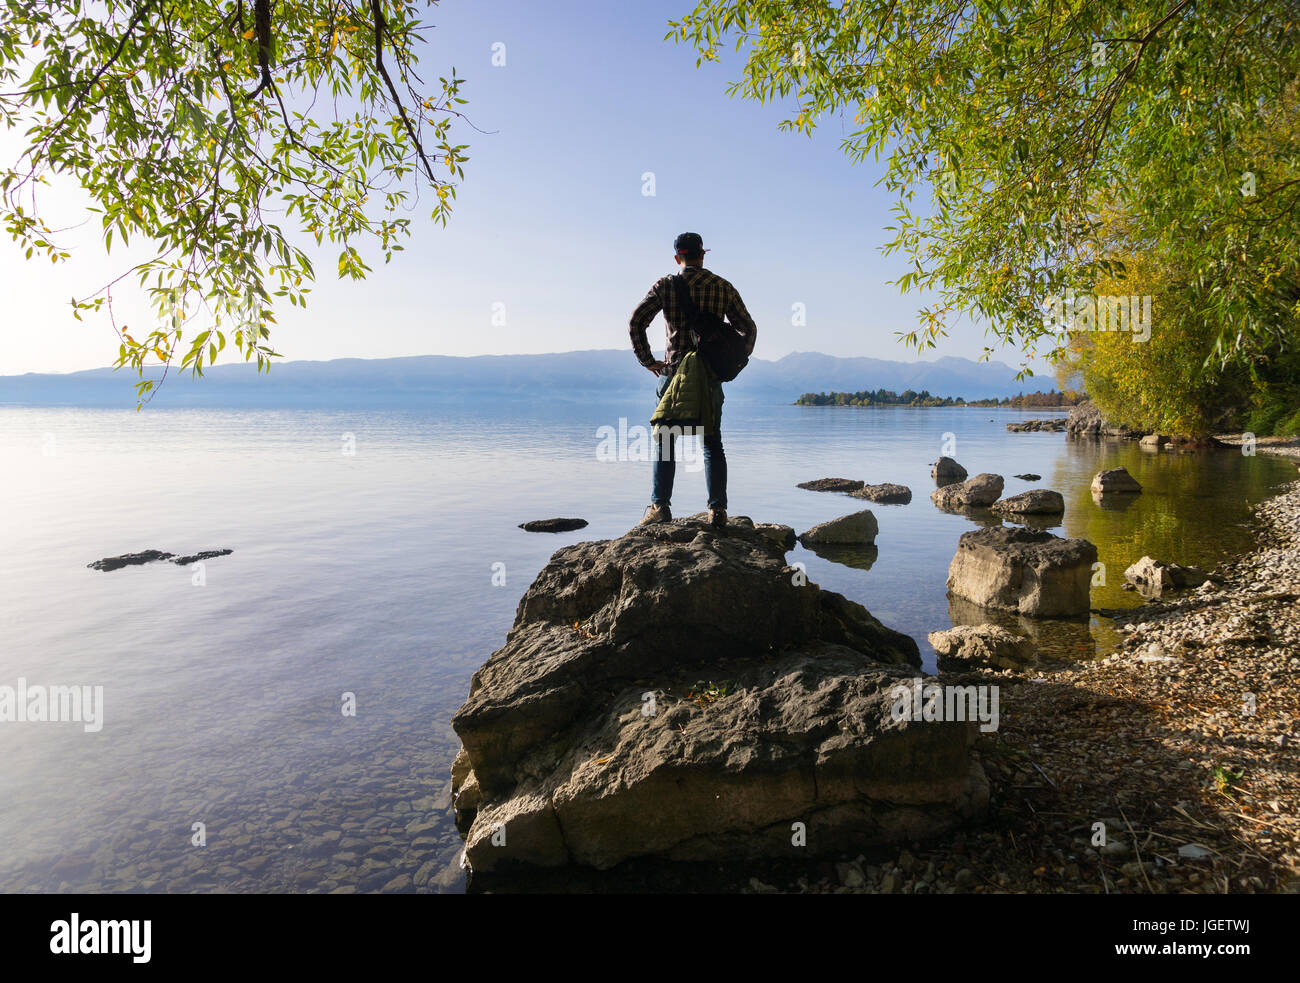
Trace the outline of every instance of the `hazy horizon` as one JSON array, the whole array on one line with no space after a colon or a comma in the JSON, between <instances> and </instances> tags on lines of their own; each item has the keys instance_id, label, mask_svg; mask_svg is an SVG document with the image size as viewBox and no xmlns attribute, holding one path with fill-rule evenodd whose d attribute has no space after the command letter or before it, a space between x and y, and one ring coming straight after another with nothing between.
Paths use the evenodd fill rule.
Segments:
<instances>
[{"instance_id":1,"label":"hazy horizon","mask_svg":"<svg viewBox=\"0 0 1300 983\"><path fill-rule=\"evenodd\" d=\"M537 352L516 352L482 353L462 355L433 352L378 356L360 355L346 355L329 358L283 358L275 360L272 368L300 364L318 364L351 360L372 362L427 358L479 359L486 358L530 358L601 353L626 353L629 359L635 360L630 348L605 347L601 348L584 348ZM952 360L978 366L985 365L997 368L1016 369L1017 367L1001 359L983 360L948 354L936 355L931 358L887 358L876 355L838 355L810 349L789 351L778 357L754 355L750 362L778 363L788 358L799 356L820 356L844 360L865 359L909 365L935 365L946 360ZM113 366L105 364L60 371L35 370L0 373L0 378L33 375L59 376L110 370L116 371ZM228 358L205 370L205 375L217 368L227 368L252 364ZM1049 373L1035 373L1034 379L1053 379ZM173 367L174 374L189 376L188 370L179 370ZM663 345L655 345L652 340L652 348L661 349Z\"/></svg>"}]
</instances>

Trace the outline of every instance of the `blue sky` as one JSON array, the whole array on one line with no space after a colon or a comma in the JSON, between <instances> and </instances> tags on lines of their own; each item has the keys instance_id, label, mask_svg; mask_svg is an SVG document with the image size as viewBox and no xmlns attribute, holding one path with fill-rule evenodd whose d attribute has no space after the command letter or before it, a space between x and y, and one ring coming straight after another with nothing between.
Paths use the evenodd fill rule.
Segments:
<instances>
[{"instance_id":1,"label":"blue sky","mask_svg":"<svg viewBox=\"0 0 1300 983\"><path fill-rule=\"evenodd\" d=\"M491 135L461 128L471 156L451 224L442 229L417 211L407 251L360 283L334 281L332 252L317 265L325 273L304 313L285 307L272 342L288 358L544 352L625 346L627 316L655 278L672 270L671 241L679 231L698 231L711 251L705 263L737 285L759 327L759 358L808 351L912 360L919 355L899 342L893 332L912 328L921 298L886 284L904 268L901 258L880 256L893 202L875 185L879 165L852 166L840 152L841 121L825 119L813 140L777 130L783 111L727 97L726 84L739 76L736 58L696 68L692 50L664 41L668 21L689 11L689 0L629 2L602 0L446 0L427 15L436 26L420 59L426 78L456 67L473 122ZM64 371L110 364L117 345L105 322L73 322L65 303L71 294L121 268L122 255L106 260L88 231L67 267L24 263L10 243L0 247L8 316L0 372ZM979 326L965 323L928 359L948 354L977 358L987 340ZM144 307L128 291L118 290L119 320L145 319ZM76 214L75 194L59 188L65 216ZM492 65L493 44L505 44L505 66ZM807 325L791 323L794 304L805 305ZM646 172L654 173L654 196L642 194ZM493 304L504 305L504 324L493 324ZM1019 353L1006 349L997 356L1018 365ZM661 320L650 338L662 350Z\"/></svg>"}]
</instances>

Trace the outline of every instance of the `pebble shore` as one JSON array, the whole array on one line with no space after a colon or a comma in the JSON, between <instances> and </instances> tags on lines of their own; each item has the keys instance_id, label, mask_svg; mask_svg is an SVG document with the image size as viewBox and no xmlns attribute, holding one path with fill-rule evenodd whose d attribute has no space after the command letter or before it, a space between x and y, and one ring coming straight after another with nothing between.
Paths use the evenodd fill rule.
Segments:
<instances>
[{"instance_id":1,"label":"pebble shore","mask_svg":"<svg viewBox=\"0 0 1300 983\"><path fill-rule=\"evenodd\" d=\"M1175 592L1141 607L1111 614L1124 637L1111 656L1067 667L940 674L939 682L999 685L1002 725L975 744L992 787L987 821L943 841L823 864L790 880L751 878L746 891L828 893L1300 893L1300 554L1300 481L1256 509L1259 550L1221 565L1202 589ZM1259 441L1259 452L1300 458L1300 441Z\"/></svg>"}]
</instances>

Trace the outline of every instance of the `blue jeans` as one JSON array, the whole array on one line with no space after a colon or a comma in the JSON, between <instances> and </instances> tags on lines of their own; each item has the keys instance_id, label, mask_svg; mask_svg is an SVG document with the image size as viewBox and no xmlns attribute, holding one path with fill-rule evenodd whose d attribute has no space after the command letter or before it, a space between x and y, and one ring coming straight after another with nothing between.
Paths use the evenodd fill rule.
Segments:
<instances>
[{"instance_id":1,"label":"blue jeans","mask_svg":"<svg viewBox=\"0 0 1300 983\"><path fill-rule=\"evenodd\" d=\"M669 428L651 436L652 454L652 504L669 507L673 489L677 460L677 441L680 435ZM716 431L702 437L704 469L709 508L725 510L727 506L727 464L720 433ZM712 394L719 422L723 399L722 384L714 380ZM656 385L656 398L661 399L672 377L667 375Z\"/></svg>"}]
</instances>

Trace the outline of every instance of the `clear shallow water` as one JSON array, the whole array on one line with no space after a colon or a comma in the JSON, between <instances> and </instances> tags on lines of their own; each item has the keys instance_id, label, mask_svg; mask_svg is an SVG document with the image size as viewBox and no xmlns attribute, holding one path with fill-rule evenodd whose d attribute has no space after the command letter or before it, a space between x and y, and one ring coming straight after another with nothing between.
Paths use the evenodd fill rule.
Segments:
<instances>
[{"instance_id":1,"label":"clear shallow water","mask_svg":"<svg viewBox=\"0 0 1300 983\"><path fill-rule=\"evenodd\" d=\"M459 890L458 839L447 811L448 769L457 744L448 722L467 692L469 675L503 640L520 595L553 551L569 542L618 536L637 520L648 499L648 463L597 460L597 427L643 422L649 408L635 400L553 403L475 400L393 412L0 409L0 549L0 683L103 685L106 722L97 734L72 724L0 723L0 890L377 890L408 874L438 890ZM882 621L916 637L931 668L927 633L971 616L946 600L943 582L959 536L976 522L932 507L928 471L947 433L955 435L955 456L972 474L990 470L1007 476L1007 496L1031 487L1055 488L1067 497L1062 533L1094 540L1108 569L1108 587L1093 590L1095 607L1130 606L1140 599L1120 590L1124 568L1144 554L1207 566L1250 546L1249 506L1294 474L1286 462L1234 453L1152 454L1129 443L1068 443L1062 434L1008 434L1006 422L1051 413L968 409L793 407L728 399L724 414L732 512L801 529L868 505L881 524L877 554L838 561L795 548L813 581L864 603ZM1089 623L1013 623L1055 656L1090 657L1112 642L1105 618ZM915 493L909 506L883 506L794 488L797 482L831 476L904 483ZM235 553L206 562L200 587L193 568L158 563L105 573L85 569L92 559L150 548L186 553L225 546ZM1093 473L1123 463L1146 488L1124 511L1099 508L1087 490ZM703 474L679 466L674 512L687 515L704 508ZM584 516L587 529L559 535L523 533L516 523L553 516ZM341 713L343 692L356 694L356 717ZM207 846L191 846L194 823L205 823ZM504 564L506 585L492 585L494 564ZM1034 484L1010 477L1026 471L1044 476Z\"/></svg>"}]
</instances>

